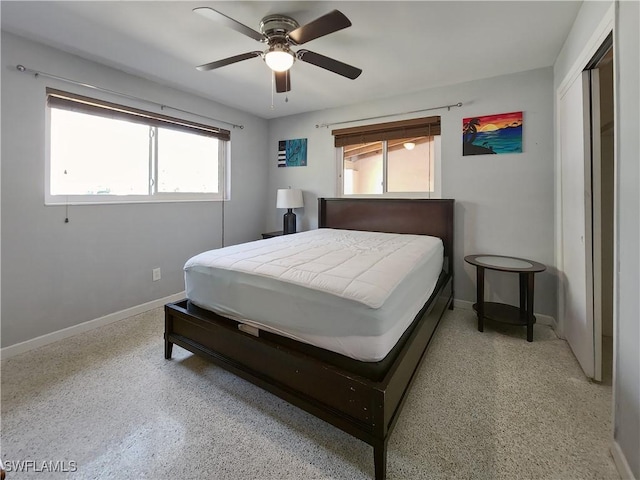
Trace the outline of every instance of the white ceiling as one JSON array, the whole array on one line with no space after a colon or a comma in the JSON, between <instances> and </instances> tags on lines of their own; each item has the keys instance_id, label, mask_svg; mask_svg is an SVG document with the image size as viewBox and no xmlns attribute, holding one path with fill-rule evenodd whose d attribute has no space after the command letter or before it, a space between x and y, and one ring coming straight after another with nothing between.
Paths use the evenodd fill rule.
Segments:
<instances>
[{"instance_id":1,"label":"white ceiling","mask_svg":"<svg viewBox=\"0 0 640 480\"><path fill-rule=\"evenodd\" d=\"M272 118L361 102L436 87L553 65L580 7L579 1L451 1L341 1L217 2L165 1L61 2L1 1L2 29L113 67L229 105L265 118ZM352 22L352 27L306 43L305 48L363 69L362 75L356 80L351 80L298 60L291 70L292 92L275 95L273 110L270 70L259 57L207 72L197 71L194 66L265 47L254 40L191 12L197 6L209 6L256 30L265 15L277 13L290 15L303 25L335 9L341 10ZM26 65L37 71L39 65ZM49 72L64 76L64 72Z\"/></svg>"}]
</instances>

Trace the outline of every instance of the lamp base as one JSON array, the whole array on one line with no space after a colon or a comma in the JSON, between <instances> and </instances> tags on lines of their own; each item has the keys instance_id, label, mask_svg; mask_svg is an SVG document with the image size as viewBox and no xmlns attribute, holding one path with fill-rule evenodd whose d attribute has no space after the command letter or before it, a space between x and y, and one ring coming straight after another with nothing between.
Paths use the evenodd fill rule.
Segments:
<instances>
[{"instance_id":1,"label":"lamp base","mask_svg":"<svg viewBox=\"0 0 640 480\"><path fill-rule=\"evenodd\" d=\"M284 214L283 221L283 233L284 235L296 233L297 229L296 228L296 217L295 213L293 213L292 209L288 209L287 213Z\"/></svg>"}]
</instances>

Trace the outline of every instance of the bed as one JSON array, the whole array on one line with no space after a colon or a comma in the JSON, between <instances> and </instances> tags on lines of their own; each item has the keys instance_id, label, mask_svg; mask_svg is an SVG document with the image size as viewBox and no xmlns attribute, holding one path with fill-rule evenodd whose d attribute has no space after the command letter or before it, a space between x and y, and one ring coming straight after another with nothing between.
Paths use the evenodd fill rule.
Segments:
<instances>
[{"instance_id":1,"label":"bed","mask_svg":"<svg viewBox=\"0 0 640 480\"><path fill-rule=\"evenodd\" d=\"M286 336L239 318L235 315L214 313L199 301L182 300L165 306L165 358L171 358L173 344L209 359L218 365L374 446L375 480L385 480L386 474L387 442L400 413L404 401L431 339L446 308L452 308L453 290L453 200L399 199L331 199L319 198L319 229L335 229L341 231L381 232L397 234L426 235L441 238L444 262L426 301L408 321L409 325L389 348L387 353L377 353L368 361L362 361L348 351L338 353L295 335Z\"/></svg>"}]
</instances>

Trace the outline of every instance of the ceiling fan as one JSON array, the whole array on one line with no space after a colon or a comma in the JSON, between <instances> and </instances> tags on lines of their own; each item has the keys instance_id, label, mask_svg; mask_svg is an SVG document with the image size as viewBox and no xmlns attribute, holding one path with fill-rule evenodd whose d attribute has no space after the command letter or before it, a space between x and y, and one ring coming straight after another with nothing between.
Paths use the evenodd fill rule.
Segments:
<instances>
[{"instance_id":1,"label":"ceiling fan","mask_svg":"<svg viewBox=\"0 0 640 480\"><path fill-rule=\"evenodd\" d=\"M198 66L199 71L208 71L242 61L257 57L262 57L266 64L273 70L275 77L276 92L281 93L291 91L291 78L289 70L296 59L306 62L351 79L355 79L361 74L362 70L329 57L304 49L293 51L290 47L304 44L315 39L346 28L352 25L348 18L338 10L334 10L301 27L296 20L288 16L278 14L265 16L260 23L260 32L248 27L218 11L208 7L199 7L192 10L197 14L221 24L267 45L267 49L263 51L253 51Z\"/></svg>"}]
</instances>

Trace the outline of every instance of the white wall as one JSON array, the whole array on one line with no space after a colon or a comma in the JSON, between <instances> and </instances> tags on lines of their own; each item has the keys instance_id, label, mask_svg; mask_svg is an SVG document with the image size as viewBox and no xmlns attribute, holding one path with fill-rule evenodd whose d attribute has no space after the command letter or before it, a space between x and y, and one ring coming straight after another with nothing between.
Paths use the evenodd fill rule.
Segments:
<instances>
[{"instance_id":1,"label":"white wall","mask_svg":"<svg viewBox=\"0 0 640 480\"><path fill-rule=\"evenodd\" d=\"M529 258L546 264L549 270L536 276L535 311L556 317L557 280L554 266L554 213L553 120L553 77L551 67L526 72L428 90L367 103L271 120L269 124L269 141L267 151L269 156L268 211L268 229L280 229L283 212L275 209L276 189L290 186L304 190L305 209L297 211L299 229L305 230L317 227L317 198L336 196L336 163L331 128L315 128L316 124L335 122L415 110L460 102L464 103L463 108L426 112L424 116L440 114L442 119L442 198L456 199L455 244L455 298L469 301L475 301L475 271L463 262L463 257L468 254L484 252ZM523 154L462 157L462 119L469 116L493 114L524 110ZM308 137L308 163L306 167L276 168L277 140ZM492 272L488 277L489 294L496 300L518 304L518 277ZM401 120L402 116L378 121Z\"/></svg>"},{"instance_id":2,"label":"white wall","mask_svg":"<svg viewBox=\"0 0 640 480\"><path fill-rule=\"evenodd\" d=\"M3 32L2 45L2 347L7 346L176 293L184 290L182 267L189 256L221 245L221 202L77 206L69 207L69 224L64 223L65 207L44 206L45 86L51 86L89 95L99 94L67 83L27 75L14 70L17 64L162 103L215 118L227 119L246 128L231 130L231 201L225 204L226 244L257 239L264 226L267 165L264 147L267 143L267 122L245 113L172 89L121 72ZM162 280L152 283L151 269L162 268ZM139 107L152 110L156 107L140 103ZM108 98L117 103L124 103L121 97Z\"/></svg>"},{"instance_id":3,"label":"white wall","mask_svg":"<svg viewBox=\"0 0 640 480\"><path fill-rule=\"evenodd\" d=\"M640 115L639 111L640 105L640 3L636 1L622 1L617 4L615 35L617 90L617 121L619 135L617 144L618 176L618 253L619 257L618 296L618 310L614 323L616 327L614 396L615 400L615 425L614 438L624 455L635 478L640 480L640 300L638 295L640 282L640 257L639 253L640 237L640 156Z\"/></svg>"}]
</instances>

